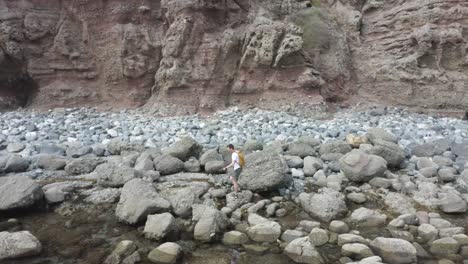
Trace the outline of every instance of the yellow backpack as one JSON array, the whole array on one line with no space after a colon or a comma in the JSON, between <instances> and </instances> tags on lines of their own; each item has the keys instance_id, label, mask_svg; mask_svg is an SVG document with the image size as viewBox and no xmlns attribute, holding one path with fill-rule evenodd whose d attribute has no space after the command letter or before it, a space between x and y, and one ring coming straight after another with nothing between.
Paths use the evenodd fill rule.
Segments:
<instances>
[{"instance_id":1,"label":"yellow backpack","mask_svg":"<svg viewBox=\"0 0 468 264\"><path fill-rule=\"evenodd\" d=\"M245 159L244 154L240 151L238 151L239 161L239 165L242 167L244 167L245 163Z\"/></svg>"}]
</instances>

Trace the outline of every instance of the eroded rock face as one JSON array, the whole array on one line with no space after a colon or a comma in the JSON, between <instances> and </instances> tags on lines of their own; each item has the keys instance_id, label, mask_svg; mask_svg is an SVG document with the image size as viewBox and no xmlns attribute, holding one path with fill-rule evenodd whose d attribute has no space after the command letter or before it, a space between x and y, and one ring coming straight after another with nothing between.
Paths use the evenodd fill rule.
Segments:
<instances>
[{"instance_id":1,"label":"eroded rock face","mask_svg":"<svg viewBox=\"0 0 468 264\"><path fill-rule=\"evenodd\" d=\"M400 104L433 107L466 107L468 103L464 84L467 80L466 31L463 24L468 16L468 3L461 1L415 0L369 1L365 4L357 4L358 1L321 1L320 6L311 5L309 1L272 0L239 1L206 1L190 0L166 1L134 0L62 2L58 1L1 1L0 6L0 109L26 104L40 108L89 105L135 107L147 103L148 107L158 108L161 113L187 113L222 108L233 103L279 104L282 98L289 102L314 97L318 103L324 98L333 101L349 98L354 93Z\"/></svg>"}]
</instances>

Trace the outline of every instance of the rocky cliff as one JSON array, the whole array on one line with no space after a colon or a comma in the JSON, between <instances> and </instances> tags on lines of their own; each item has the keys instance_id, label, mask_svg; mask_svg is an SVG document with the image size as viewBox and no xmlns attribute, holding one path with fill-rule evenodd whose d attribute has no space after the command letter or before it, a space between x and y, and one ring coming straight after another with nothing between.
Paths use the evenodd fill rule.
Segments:
<instances>
[{"instance_id":1,"label":"rocky cliff","mask_svg":"<svg viewBox=\"0 0 468 264\"><path fill-rule=\"evenodd\" d=\"M0 108L22 105L38 108L62 106L109 106L134 107L143 105L171 113L186 113L223 108L231 104L243 103L262 104L300 101L345 100L353 96L370 100L381 100L388 103L435 108L462 108L468 106L468 89L465 84L468 80L468 2L460 0L311 0L128 0L75 0L71 1L53 0L44 1L34 0L0 0Z\"/></svg>"}]
</instances>

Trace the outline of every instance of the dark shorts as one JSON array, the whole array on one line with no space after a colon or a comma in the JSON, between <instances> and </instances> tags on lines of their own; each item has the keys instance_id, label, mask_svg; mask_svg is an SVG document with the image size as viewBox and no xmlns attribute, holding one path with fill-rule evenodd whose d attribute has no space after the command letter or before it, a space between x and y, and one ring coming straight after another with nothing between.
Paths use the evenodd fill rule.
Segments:
<instances>
[{"instance_id":1,"label":"dark shorts","mask_svg":"<svg viewBox=\"0 0 468 264\"><path fill-rule=\"evenodd\" d=\"M242 168L239 168L235 170L234 169L231 175L233 177L235 177L233 178L237 181L242 171Z\"/></svg>"}]
</instances>

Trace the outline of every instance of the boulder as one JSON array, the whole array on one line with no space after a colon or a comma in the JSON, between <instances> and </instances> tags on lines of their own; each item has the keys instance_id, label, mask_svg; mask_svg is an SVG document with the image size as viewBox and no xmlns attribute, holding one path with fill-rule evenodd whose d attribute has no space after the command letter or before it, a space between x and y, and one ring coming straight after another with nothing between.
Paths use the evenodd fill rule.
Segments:
<instances>
[{"instance_id":1,"label":"boulder","mask_svg":"<svg viewBox=\"0 0 468 264\"><path fill-rule=\"evenodd\" d=\"M426 142L428 143L418 144L412 146L411 151L411 155L413 155L419 157L433 157L433 156L442 154L445 150L436 145L435 143L431 142Z\"/></svg>"},{"instance_id":2,"label":"boulder","mask_svg":"<svg viewBox=\"0 0 468 264\"><path fill-rule=\"evenodd\" d=\"M287 229L281 236L281 240L285 242L289 243L298 238L304 237L306 234L305 232L298 230L293 230Z\"/></svg>"},{"instance_id":3,"label":"boulder","mask_svg":"<svg viewBox=\"0 0 468 264\"><path fill-rule=\"evenodd\" d=\"M392 142L381 140L376 140L372 143L374 143L374 146L369 153L379 156L383 158L387 161L388 166L394 168L399 168L401 163L405 160L405 155L404 151L400 148L398 144Z\"/></svg>"},{"instance_id":4,"label":"boulder","mask_svg":"<svg viewBox=\"0 0 468 264\"><path fill-rule=\"evenodd\" d=\"M414 207L413 200L409 197L400 193L390 192L385 196L384 201L385 205L393 212L399 214L411 214L416 213L416 209Z\"/></svg>"},{"instance_id":5,"label":"boulder","mask_svg":"<svg viewBox=\"0 0 468 264\"><path fill-rule=\"evenodd\" d=\"M436 255L440 255L457 254L460 248L460 243L459 245L458 241L451 237L446 237L433 241L431 245L430 250L431 253Z\"/></svg>"},{"instance_id":6,"label":"boulder","mask_svg":"<svg viewBox=\"0 0 468 264\"><path fill-rule=\"evenodd\" d=\"M378 156L374 155L369 155L365 153L360 150L355 149L345 155L339 160L341 168L346 176L350 181L357 182L366 182L370 180L375 177L383 177L385 172L387 168L387 162L382 158Z\"/></svg>"},{"instance_id":7,"label":"boulder","mask_svg":"<svg viewBox=\"0 0 468 264\"><path fill-rule=\"evenodd\" d=\"M120 200L116 208L116 215L120 221L133 224L143 221L149 214L159 213L169 211L171 206L168 201L160 197L159 193L157 193L153 186L147 182L140 179L133 179L126 183L122 188Z\"/></svg>"},{"instance_id":8,"label":"boulder","mask_svg":"<svg viewBox=\"0 0 468 264\"><path fill-rule=\"evenodd\" d=\"M71 157L72 158L78 158L86 155L92 153L93 149L91 147L87 146L71 146L67 148L66 152L67 156Z\"/></svg>"},{"instance_id":9,"label":"boulder","mask_svg":"<svg viewBox=\"0 0 468 264\"><path fill-rule=\"evenodd\" d=\"M308 135L310 136L302 136L298 138L297 142L300 143L304 143L310 145L311 147L315 147L320 145L320 141L312 136Z\"/></svg>"},{"instance_id":10,"label":"boulder","mask_svg":"<svg viewBox=\"0 0 468 264\"><path fill-rule=\"evenodd\" d=\"M287 175L288 169L286 160L281 156L263 151L249 154L245 156L246 164L241 175L240 176L239 183L242 189L249 190L256 192L261 191L272 191L288 185L291 181L291 177Z\"/></svg>"},{"instance_id":11,"label":"boulder","mask_svg":"<svg viewBox=\"0 0 468 264\"><path fill-rule=\"evenodd\" d=\"M191 215L192 211L192 205L201 202L199 198L209 189L209 184L205 182L191 182L187 187L177 188L161 188L160 195L171 203L173 213L178 216L183 217L187 217Z\"/></svg>"},{"instance_id":12,"label":"boulder","mask_svg":"<svg viewBox=\"0 0 468 264\"><path fill-rule=\"evenodd\" d=\"M225 164L224 161L210 161L205 164L205 172L211 174L219 174L224 173L224 171L223 169Z\"/></svg>"},{"instance_id":13,"label":"boulder","mask_svg":"<svg viewBox=\"0 0 468 264\"><path fill-rule=\"evenodd\" d=\"M179 258L180 258L182 253L182 249L178 244L171 242L167 242L154 249L148 254L148 258L151 262L155 263L168 264L175 264Z\"/></svg>"},{"instance_id":14,"label":"boulder","mask_svg":"<svg viewBox=\"0 0 468 264\"><path fill-rule=\"evenodd\" d=\"M29 207L42 198L44 195L43 191L39 185L33 180L26 176L6 176L4 177L0 177L0 210L6 210Z\"/></svg>"},{"instance_id":15,"label":"boulder","mask_svg":"<svg viewBox=\"0 0 468 264\"><path fill-rule=\"evenodd\" d=\"M297 263L320 264L325 263L319 252L317 251L315 247L310 241L309 237L305 237L301 238L298 238L289 243L285 248L284 253L295 262Z\"/></svg>"},{"instance_id":16,"label":"boulder","mask_svg":"<svg viewBox=\"0 0 468 264\"><path fill-rule=\"evenodd\" d=\"M14 143L9 143L6 148L6 150L10 153L16 153L20 152L26 148L25 144L18 142L12 142Z\"/></svg>"},{"instance_id":17,"label":"boulder","mask_svg":"<svg viewBox=\"0 0 468 264\"><path fill-rule=\"evenodd\" d=\"M42 144L38 146L36 146L36 150L41 154L47 154L52 155L65 156L66 151L65 150L65 149L59 146L52 144Z\"/></svg>"},{"instance_id":18,"label":"boulder","mask_svg":"<svg viewBox=\"0 0 468 264\"><path fill-rule=\"evenodd\" d=\"M241 232L237 231L231 231L224 234L223 239L222 241L224 245L241 245L247 243L249 239L247 235Z\"/></svg>"},{"instance_id":19,"label":"boulder","mask_svg":"<svg viewBox=\"0 0 468 264\"><path fill-rule=\"evenodd\" d=\"M248 236L254 241L259 243L266 242L270 243L272 242L276 242L279 237L280 237L281 233L281 226L277 223L273 221L266 221L268 222L261 223L248 228L247 229Z\"/></svg>"},{"instance_id":20,"label":"boulder","mask_svg":"<svg viewBox=\"0 0 468 264\"><path fill-rule=\"evenodd\" d=\"M332 142L326 143L321 145L319 151L320 155L322 156L326 154L335 153L345 154L351 151L352 149L350 145L343 141L334 141Z\"/></svg>"},{"instance_id":21,"label":"boulder","mask_svg":"<svg viewBox=\"0 0 468 264\"><path fill-rule=\"evenodd\" d=\"M398 142L398 138L392 133L386 131L385 129L381 128L372 128L367 131L367 137L372 144L376 144L374 143L378 140L381 140L393 143L397 143Z\"/></svg>"},{"instance_id":22,"label":"boulder","mask_svg":"<svg viewBox=\"0 0 468 264\"><path fill-rule=\"evenodd\" d=\"M78 159L73 159L67 162L67 164L65 167L65 171L70 174L73 175L78 175L85 174L93 172L96 167L103 162L101 159L95 158L76 158Z\"/></svg>"},{"instance_id":23,"label":"boulder","mask_svg":"<svg viewBox=\"0 0 468 264\"><path fill-rule=\"evenodd\" d=\"M220 154L219 154L217 149L210 149L203 153L200 158L200 164L204 167L206 163L210 161L224 161L223 156Z\"/></svg>"},{"instance_id":24,"label":"boulder","mask_svg":"<svg viewBox=\"0 0 468 264\"><path fill-rule=\"evenodd\" d=\"M226 195L226 207L230 207L233 211L235 210L241 206L248 203L252 200L253 196L252 192L248 190L244 191L242 191L236 194L237 193L230 193Z\"/></svg>"},{"instance_id":25,"label":"boulder","mask_svg":"<svg viewBox=\"0 0 468 264\"><path fill-rule=\"evenodd\" d=\"M288 154L294 156L298 156L302 158L303 158L307 156L314 156L316 152L314 148L311 146L305 143L290 143L288 147Z\"/></svg>"},{"instance_id":26,"label":"boulder","mask_svg":"<svg viewBox=\"0 0 468 264\"><path fill-rule=\"evenodd\" d=\"M328 222L337 218L345 215L347 211L347 207L345 202L345 198L343 194L332 189L328 188L321 188L318 193L301 193L299 196L299 200L304 210L312 216L317 218L324 222Z\"/></svg>"},{"instance_id":27,"label":"boulder","mask_svg":"<svg viewBox=\"0 0 468 264\"><path fill-rule=\"evenodd\" d=\"M346 233L349 232L349 228L347 224L346 223L342 221L335 220L331 222L329 226L329 230L335 233L340 234Z\"/></svg>"},{"instance_id":28,"label":"boulder","mask_svg":"<svg viewBox=\"0 0 468 264\"><path fill-rule=\"evenodd\" d=\"M438 229L433 226L429 224L422 224L418 227L417 232L418 230L418 236L425 242L434 240L437 237L438 233Z\"/></svg>"},{"instance_id":29,"label":"boulder","mask_svg":"<svg viewBox=\"0 0 468 264\"><path fill-rule=\"evenodd\" d=\"M124 264L125 262L121 261L131 256L137 249L137 248L136 244L132 241L128 240L124 240L119 242L115 248L111 253L105 260L102 264L117 264L121 263Z\"/></svg>"},{"instance_id":30,"label":"boulder","mask_svg":"<svg viewBox=\"0 0 468 264\"><path fill-rule=\"evenodd\" d=\"M0 232L0 260L36 255L40 253L42 249L42 246L39 240L35 237L28 231L11 232Z\"/></svg>"},{"instance_id":31,"label":"boulder","mask_svg":"<svg viewBox=\"0 0 468 264\"><path fill-rule=\"evenodd\" d=\"M198 158L203 148L203 146L201 145L192 138L190 137L184 137L174 143L169 147L167 149L163 150L163 153L168 154L180 160L185 161L189 159L190 157L194 157Z\"/></svg>"},{"instance_id":32,"label":"boulder","mask_svg":"<svg viewBox=\"0 0 468 264\"><path fill-rule=\"evenodd\" d=\"M341 254L344 256L349 257L355 259L361 259L369 257L374 256L374 254L370 248L366 245L359 243L350 243L342 246L341 250Z\"/></svg>"},{"instance_id":33,"label":"boulder","mask_svg":"<svg viewBox=\"0 0 468 264\"><path fill-rule=\"evenodd\" d=\"M179 159L167 154L163 155L161 155L154 159L155 170L159 171L162 176L166 175L173 174L183 171L184 167L184 162Z\"/></svg>"},{"instance_id":34,"label":"boulder","mask_svg":"<svg viewBox=\"0 0 468 264\"><path fill-rule=\"evenodd\" d=\"M386 262L389 263L401 264L408 263L417 263L417 252L414 246L410 242L400 239L392 238L376 237L371 243L371 249Z\"/></svg>"},{"instance_id":35,"label":"boulder","mask_svg":"<svg viewBox=\"0 0 468 264\"><path fill-rule=\"evenodd\" d=\"M340 246L350 243L357 243L368 244L368 241L361 236L354 234L342 234L338 235L338 242L337 240L338 246Z\"/></svg>"},{"instance_id":36,"label":"boulder","mask_svg":"<svg viewBox=\"0 0 468 264\"><path fill-rule=\"evenodd\" d=\"M312 230L309 235L310 241L313 245L318 246L320 246L326 244L329 240L329 236L327 230L322 229L317 227L317 228L312 229Z\"/></svg>"},{"instance_id":37,"label":"boulder","mask_svg":"<svg viewBox=\"0 0 468 264\"><path fill-rule=\"evenodd\" d=\"M53 171L54 170L61 170L65 168L66 164L66 160L64 157L52 154L40 154L38 158L36 163L38 167L43 169L45 170L49 170Z\"/></svg>"},{"instance_id":38,"label":"boulder","mask_svg":"<svg viewBox=\"0 0 468 264\"><path fill-rule=\"evenodd\" d=\"M175 218L169 213L161 213L163 214L148 215L143 232L145 237L159 241L168 237L174 239L178 232Z\"/></svg>"},{"instance_id":39,"label":"boulder","mask_svg":"<svg viewBox=\"0 0 468 264\"><path fill-rule=\"evenodd\" d=\"M202 171L201 170L201 165L199 161L196 158L192 157L188 159L190 160L185 161L184 164L184 170L188 172L194 172L194 173Z\"/></svg>"},{"instance_id":40,"label":"boulder","mask_svg":"<svg viewBox=\"0 0 468 264\"><path fill-rule=\"evenodd\" d=\"M30 164L30 161L17 154L12 154L7 157L5 166L3 169L6 173L13 172L23 172L27 170Z\"/></svg>"},{"instance_id":41,"label":"boulder","mask_svg":"<svg viewBox=\"0 0 468 264\"><path fill-rule=\"evenodd\" d=\"M205 205L193 205L193 220L197 222L194 229L194 238L199 241L208 242L215 240L223 233L228 223L226 216L220 211L215 208Z\"/></svg>"},{"instance_id":42,"label":"boulder","mask_svg":"<svg viewBox=\"0 0 468 264\"><path fill-rule=\"evenodd\" d=\"M468 206L466 202L463 198L456 194L452 192L447 192L445 193L440 193L439 196L439 209L444 212L447 213L464 213L468 210Z\"/></svg>"},{"instance_id":43,"label":"boulder","mask_svg":"<svg viewBox=\"0 0 468 264\"><path fill-rule=\"evenodd\" d=\"M303 168L304 166L304 160L297 156L285 156L289 168Z\"/></svg>"},{"instance_id":44,"label":"boulder","mask_svg":"<svg viewBox=\"0 0 468 264\"><path fill-rule=\"evenodd\" d=\"M134 169L141 172L151 171L154 170L154 164L153 159L151 156L144 153L137 158L137 159L135 163Z\"/></svg>"},{"instance_id":45,"label":"boulder","mask_svg":"<svg viewBox=\"0 0 468 264\"><path fill-rule=\"evenodd\" d=\"M255 151L259 151L263 150L263 146L262 143L258 142L257 140L249 139L244 143L242 150L247 154L251 153Z\"/></svg>"},{"instance_id":46,"label":"boulder","mask_svg":"<svg viewBox=\"0 0 468 264\"><path fill-rule=\"evenodd\" d=\"M319 158L309 156L304 158L304 163L303 168L305 177L306 176L312 176L319 170L323 168L323 161Z\"/></svg>"},{"instance_id":47,"label":"boulder","mask_svg":"<svg viewBox=\"0 0 468 264\"><path fill-rule=\"evenodd\" d=\"M366 144L368 143L368 139L367 136L361 136L352 134L348 134L346 137L346 142L351 146L354 148L359 148L361 144Z\"/></svg>"},{"instance_id":48,"label":"boulder","mask_svg":"<svg viewBox=\"0 0 468 264\"><path fill-rule=\"evenodd\" d=\"M96 175L97 181L98 184L105 187L121 187L127 182L133 179L137 178L141 178L141 174L133 168L124 165L120 165L110 162L98 165L93 173Z\"/></svg>"},{"instance_id":49,"label":"boulder","mask_svg":"<svg viewBox=\"0 0 468 264\"><path fill-rule=\"evenodd\" d=\"M361 227L373 227L386 225L385 224L387 217L387 216L374 210L369 209L364 207L362 207L353 211L353 212L349 218L349 221L354 224Z\"/></svg>"}]
</instances>

